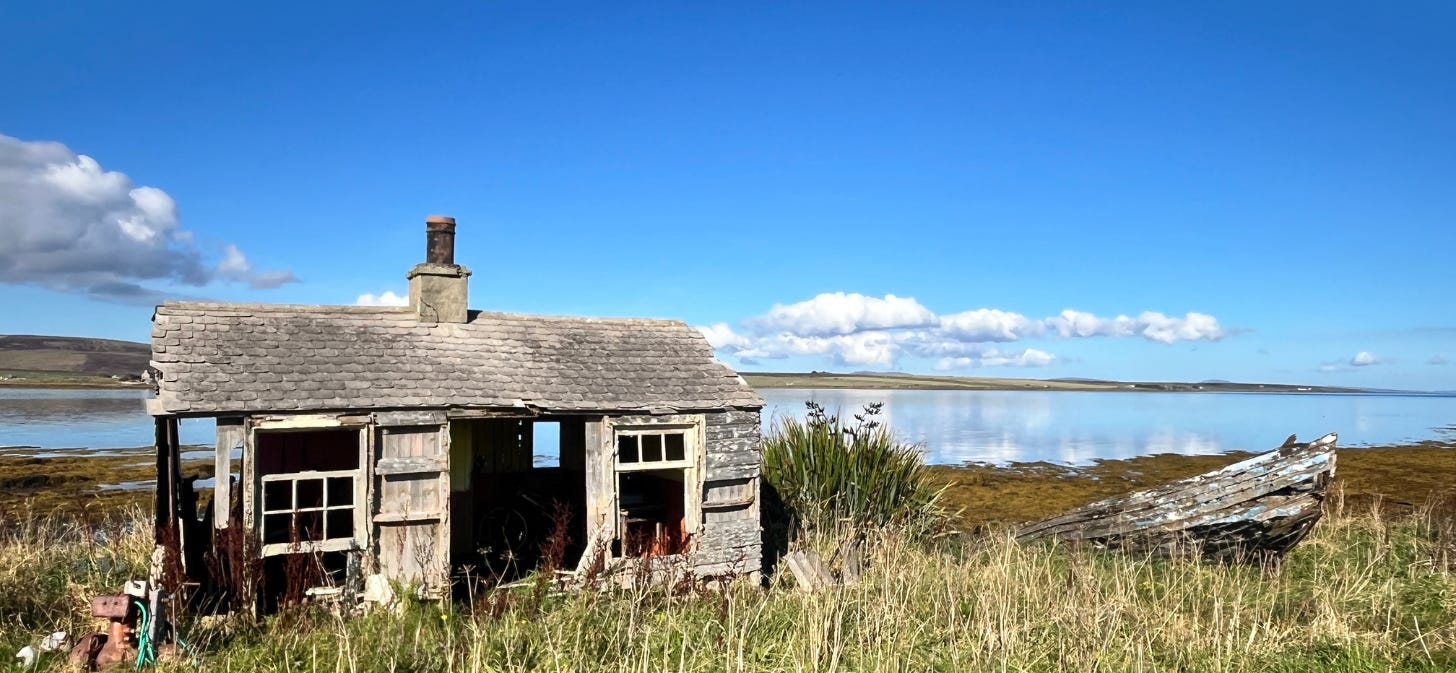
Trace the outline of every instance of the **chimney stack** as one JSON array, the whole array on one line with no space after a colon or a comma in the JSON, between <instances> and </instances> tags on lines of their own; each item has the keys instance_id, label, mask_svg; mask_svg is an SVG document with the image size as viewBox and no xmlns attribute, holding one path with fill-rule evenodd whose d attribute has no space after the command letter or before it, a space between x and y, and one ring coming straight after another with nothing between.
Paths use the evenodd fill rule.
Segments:
<instances>
[{"instance_id":1,"label":"chimney stack","mask_svg":"<svg viewBox=\"0 0 1456 673\"><path fill-rule=\"evenodd\" d=\"M440 322L465 323L468 319L468 278L471 273L467 268L454 263L454 246L456 222L452 216L432 215L426 218L426 261L413 267L408 274L410 307L415 310L421 322L436 323Z\"/></svg>"},{"instance_id":2,"label":"chimney stack","mask_svg":"<svg viewBox=\"0 0 1456 673\"><path fill-rule=\"evenodd\" d=\"M454 264L454 243L456 222L453 217L438 215L433 215L426 218L426 262L432 264L441 264L450 265Z\"/></svg>"}]
</instances>

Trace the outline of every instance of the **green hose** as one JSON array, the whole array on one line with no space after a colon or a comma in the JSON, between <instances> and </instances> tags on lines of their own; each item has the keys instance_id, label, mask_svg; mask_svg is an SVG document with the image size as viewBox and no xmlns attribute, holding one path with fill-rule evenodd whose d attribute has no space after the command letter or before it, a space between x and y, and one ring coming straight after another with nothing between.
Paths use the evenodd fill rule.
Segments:
<instances>
[{"instance_id":1,"label":"green hose","mask_svg":"<svg viewBox=\"0 0 1456 673\"><path fill-rule=\"evenodd\" d=\"M155 654L151 651L150 632L149 624L150 616L144 604L140 601L134 601L135 606L139 609L141 617L139 622L138 651L136 670L140 671L147 663L155 663Z\"/></svg>"}]
</instances>

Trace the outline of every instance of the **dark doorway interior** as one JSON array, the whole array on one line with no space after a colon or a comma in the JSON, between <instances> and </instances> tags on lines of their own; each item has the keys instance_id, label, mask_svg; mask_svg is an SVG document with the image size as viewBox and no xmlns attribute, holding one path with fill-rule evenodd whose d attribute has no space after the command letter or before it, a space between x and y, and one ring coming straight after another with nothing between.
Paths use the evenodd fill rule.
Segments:
<instances>
[{"instance_id":1,"label":"dark doorway interior","mask_svg":"<svg viewBox=\"0 0 1456 673\"><path fill-rule=\"evenodd\" d=\"M585 480L583 455L579 449L584 440L585 424L571 419L486 419L454 422L459 428L452 427L452 442L468 442L469 452L458 446L452 452L452 460L469 459L469 469L452 470L466 482L454 484L459 490L452 495L453 562L457 569L491 581L511 581L541 567L544 550L554 550L560 563L571 563L579 556L585 527ZM544 438L556 437L555 447L537 440L538 425Z\"/></svg>"}]
</instances>

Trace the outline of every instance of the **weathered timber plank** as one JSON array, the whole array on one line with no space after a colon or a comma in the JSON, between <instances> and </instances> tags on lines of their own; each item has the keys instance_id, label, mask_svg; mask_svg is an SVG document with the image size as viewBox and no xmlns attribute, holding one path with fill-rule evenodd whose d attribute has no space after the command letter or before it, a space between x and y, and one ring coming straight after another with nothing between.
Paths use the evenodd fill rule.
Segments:
<instances>
[{"instance_id":1,"label":"weathered timber plank","mask_svg":"<svg viewBox=\"0 0 1456 673\"><path fill-rule=\"evenodd\" d=\"M586 538L589 542L577 568L582 572L594 561L597 554L616 537L617 510L614 448L611 444L611 434L605 420L593 419L584 423L584 433L586 497Z\"/></svg>"},{"instance_id":2,"label":"weathered timber plank","mask_svg":"<svg viewBox=\"0 0 1456 673\"><path fill-rule=\"evenodd\" d=\"M1167 485L1095 502L1033 525L1038 528L1049 527L1068 521L1082 521L1102 513L1125 514L1160 508L1177 509L1194 509L1203 504L1235 503L1248 496L1297 486L1316 474L1332 469L1333 453L1319 453L1296 460L1273 464L1280 456L1268 454L1211 473L1173 482Z\"/></svg>"},{"instance_id":3,"label":"weathered timber plank","mask_svg":"<svg viewBox=\"0 0 1456 673\"><path fill-rule=\"evenodd\" d=\"M391 475L421 473L432 473L444 471L447 467L447 460L441 456L411 456L396 458L383 458L378 461L375 467L375 473L379 475Z\"/></svg>"},{"instance_id":4,"label":"weathered timber plank","mask_svg":"<svg viewBox=\"0 0 1456 673\"><path fill-rule=\"evenodd\" d=\"M1321 516L1325 495L1334 475L1336 435L1330 434L1307 444L1296 444L1293 438L1274 451L1208 473L1119 497L1106 499L1024 527L1017 536L1025 540L1052 537L1068 540L1085 540L1101 546L1154 553L1169 553L1178 548L1195 548L1207 559L1255 559L1281 555L1307 535Z\"/></svg>"},{"instance_id":5,"label":"weathered timber plank","mask_svg":"<svg viewBox=\"0 0 1456 673\"><path fill-rule=\"evenodd\" d=\"M222 418L217 420L214 463L214 488L213 492L214 528L221 529L229 527L231 518L232 508L231 474L232 470L232 450L242 450L244 432L242 418Z\"/></svg>"},{"instance_id":6,"label":"weathered timber plank","mask_svg":"<svg viewBox=\"0 0 1456 673\"><path fill-rule=\"evenodd\" d=\"M422 411L413 410L409 411L400 411L378 412L374 414L375 422L380 425L387 426L439 425L446 422L446 413L442 411Z\"/></svg>"},{"instance_id":7,"label":"weathered timber plank","mask_svg":"<svg viewBox=\"0 0 1456 673\"><path fill-rule=\"evenodd\" d=\"M836 580L813 551L796 550L785 556L785 561L801 589L807 592L813 592L836 584Z\"/></svg>"},{"instance_id":8,"label":"weathered timber plank","mask_svg":"<svg viewBox=\"0 0 1456 673\"><path fill-rule=\"evenodd\" d=\"M1331 468L1327 463L1311 466L1302 462L1255 477L1247 477L1241 482L1224 479L1210 483L1196 482L1198 490L1186 495L1181 491L1141 492L1098 502L1032 526L1023 534L1050 535L1061 529L1075 529L1085 531L1078 537L1092 537L1115 533L1124 528L1133 529L1162 525L1210 509L1230 509L1248 500L1311 480L1317 474Z\"/></svg>"},{"instance_id":9,"label":"weathered timber plank","mask_svg":"<svg viewBox=\"0 0 1456 673\"><path fill-rule=\"evenodd\" d=\"M715 480L748 479L760 476L760 467L758 463L746 465L714 466L709 466L705 473L705 478Z\"/></svg>"}]
</instances>

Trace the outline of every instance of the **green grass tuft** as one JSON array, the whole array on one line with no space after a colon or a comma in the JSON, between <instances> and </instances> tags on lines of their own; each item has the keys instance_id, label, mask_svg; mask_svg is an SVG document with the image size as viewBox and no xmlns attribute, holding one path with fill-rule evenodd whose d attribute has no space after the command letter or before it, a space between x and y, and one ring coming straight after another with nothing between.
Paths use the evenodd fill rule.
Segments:
<instances>
[{"instance_id":1,"label":"green grass tuft","mask_svg":"<svg viewBox=\"0 0 1456 673\"><path fill-rule=\"evenodd\" d=\"M807 401L808 413L803 421L793 417L776 417L764 442L763 479L776 492L794 526L808 532L833 530L845 526L857 530L895 525L910 532L923 532L939 526L946 520L939 505L943 489L935 486L917 445L901 441L879 420L882 404L870 404L848 421L838 414L827 414L822 406Z\"/></svg>"}]
</instances>

